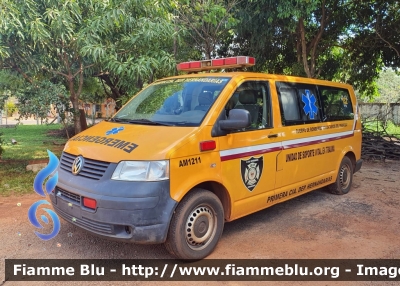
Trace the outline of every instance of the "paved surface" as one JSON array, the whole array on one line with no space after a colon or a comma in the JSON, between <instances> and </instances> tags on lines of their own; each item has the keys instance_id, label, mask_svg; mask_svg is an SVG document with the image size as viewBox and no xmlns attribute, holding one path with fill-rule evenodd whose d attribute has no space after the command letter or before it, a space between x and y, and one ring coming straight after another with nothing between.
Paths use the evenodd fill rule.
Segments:
<instances>
[{"instance_id":1,"label":"paved surface","mask_svg":"<svg viewBox=\"0 0 400 286\"><path fill-rule=\"evenodd\" d=\"M304 259L348 259L352 258L367 259L400 259L400 162L374 163L366 162L360 172L355 174L352 189L347 195L339 196L331 194L322 189L315 191L232 222L225 224L223 235L216 249L208 258L218 259L277 259L281 258ZM168 259L172 258L162 245L138 245L111 241L94 236L62 220L60 233L53 240L43 241L34 235L35 228L28 222L27 213L30 206L41 198L32 191L33 195L4 197L0 197L0 286L4 277L4 263L6 258L28 259L32 258L101 259L111 258L142 259ZM190 285L277 285L398 285L398 282L285 282L281 283L273 282L232 282L190 282ZM131 282L57 282L58 285L188 285L188 282ZM49 285L54 283L42 282L5 282L3 286L20 285Z\"/></svg>"}]
</instances>

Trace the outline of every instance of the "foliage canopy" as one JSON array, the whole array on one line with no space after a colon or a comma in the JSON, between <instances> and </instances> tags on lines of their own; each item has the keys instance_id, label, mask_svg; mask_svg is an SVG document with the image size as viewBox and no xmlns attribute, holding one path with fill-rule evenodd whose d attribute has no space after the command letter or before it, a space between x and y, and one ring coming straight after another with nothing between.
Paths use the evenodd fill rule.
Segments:
<instances>
[{"instance_id":1,"label":"foliage canopy","mask_svg":"<svg viewBox=\"0 0 400 286\"><path fill-rule=\"evenodd\" d=\"M287 74L347 82L354 85L363 97L372 98L377 94L376 80L380 71L385 67L400 68L400 2L377 0L289 0L276 1L268 0L157 0L116 0L112 1L96 0L1 0L0 8L0 109L9 95L14 94L20 97L20 101L45 105L59 100L72 103L76 133L81 131L79 116L80 100L100 100L105 97L113 98L119 107L134 93L145 85L165 76L176 74L175 65L177 61L183 61L224 56L247 55L256 57L257 63L253 70L272 73ZM21 108L25 115L34 112ZM46 107L37 111L44 116Z\"/></svg>"}]
</instances>

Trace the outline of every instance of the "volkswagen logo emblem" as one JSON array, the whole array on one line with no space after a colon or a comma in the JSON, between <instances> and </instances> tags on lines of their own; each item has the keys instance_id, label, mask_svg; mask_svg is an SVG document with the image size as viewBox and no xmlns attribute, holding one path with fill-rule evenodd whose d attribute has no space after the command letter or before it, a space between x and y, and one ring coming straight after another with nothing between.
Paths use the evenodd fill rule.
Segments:
<instances>
[{"instance_id":1,"label":"volkswagen logo emblem","mask_svg":"<svg viewBox=\"0 0 400 286\"><path fill-rule=\"evenodd\" d=\"M73 162L72 166L72 170L71 170L73 175L78 175L81 170L82 170L84 163L84 158L82 156L77 156Z\"/></svg>"}]
</instances>

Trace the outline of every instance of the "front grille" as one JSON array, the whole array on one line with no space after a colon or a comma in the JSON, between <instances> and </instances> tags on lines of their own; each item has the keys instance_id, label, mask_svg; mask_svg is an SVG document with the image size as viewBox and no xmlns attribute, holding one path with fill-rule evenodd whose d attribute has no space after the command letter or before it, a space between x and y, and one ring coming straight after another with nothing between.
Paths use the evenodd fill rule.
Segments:
<instances>
[{"instance_id":1,"label":"front grille","mask_svg":"<svg viewBox=\"0 0 400 286\"><path fill-rule=\"evenodd\" d=\"M106 162L100 161L84 158L84 164L82 169L77 176L81 176L92 179L97 180L101 179L108 167L110 163ZM60 162L60 168L71 173L72 173L72 165L74 161L77 156L63 152Z\"/></svg>"},{"instance_id":2,"label":"front grille","mask_svg":"<svg viewBox=\"0 0 400 286\"><path fill-rule=\"evenodd\" d=\"M55 188L55 193L57 197L59 197L75 202L79 205L80 205L80 203L81 199L79 195L69 192L58 187Z\"/></svg>"},{"instance_id":3,"label":"front grille","mask_svg":"<svg viewBox=\"0 0 400 286\"><path fill-rule=\"evenodd\" d=\"M53 205L58 214L66 220L71 222L85 229L93 231L99 233L109 234L113 234L113 226L109 224L97 222L83 217L81 218L76 218L58 208L57 205Z\"/></svg>"}]
</instances>

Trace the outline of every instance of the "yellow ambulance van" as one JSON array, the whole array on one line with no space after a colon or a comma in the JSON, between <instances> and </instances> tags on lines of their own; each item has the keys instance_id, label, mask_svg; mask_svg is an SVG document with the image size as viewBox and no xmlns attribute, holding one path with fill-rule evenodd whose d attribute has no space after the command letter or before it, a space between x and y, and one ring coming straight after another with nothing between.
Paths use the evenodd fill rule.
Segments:
<instances>
[{"instance_id":1,"label":"yellow ambulance van","mask_svg":"<svg viewBox=\"0 0 400 286\"><path fill-rule=\"evenodd\" d=\"M71 138L67 143L60 159L58 184L50 196L55 211L67 221L92 233L110 239L136 243L163 243L171 254L182 259L202 259L213 251L222 235L224 223L234 220L325 186L334 194L347 194L351 187L353 174L361 168L361 128L359 111L354 91L350 85L314 79L249 72L197 72L219 69L234 69L254 65L255 58L241 56L237 57L181 63L177 70L189 72L184 75L159 80L148 86L135 96L108 121L104 121Z\"/></svg>"}]
</instances>

